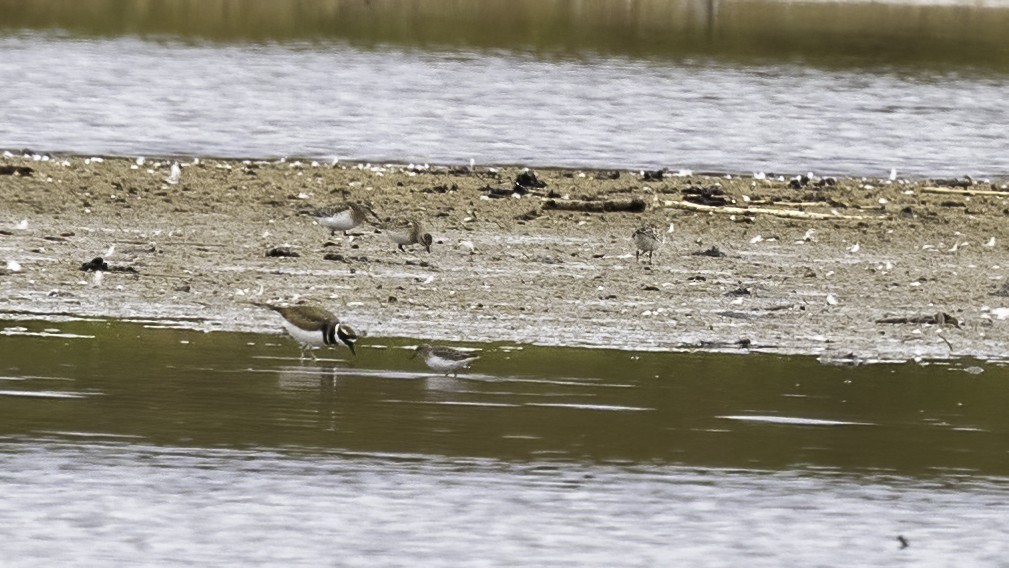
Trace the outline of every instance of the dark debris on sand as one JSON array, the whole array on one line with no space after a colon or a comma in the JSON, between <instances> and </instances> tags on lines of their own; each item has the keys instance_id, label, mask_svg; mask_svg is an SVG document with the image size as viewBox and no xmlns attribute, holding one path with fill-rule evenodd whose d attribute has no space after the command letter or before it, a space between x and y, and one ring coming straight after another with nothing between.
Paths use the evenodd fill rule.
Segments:
<instances>
[{"instance_id":1,"label":"dark debris on sand","mask_svg":"<svg viewBox=\"0 0 1009 568\"><path fill-rule=\"evenodd\" d=\"M26 166L6 165L0 165L0 175L16 175L24 177L28 177L32 175L34 171L31 167Z\"/></svg>"},{"instance_id":2,"label":"dark debris on sand","mask_svg":"<svg viewBox=\"0 0 1009 568\"><path fill-rule=\"evenodd\" d=\"M289 247L283 246L285 247L275 247L266 252L266 257L292 257L294 258L302 256L299 253L293 250Z\"/></svg>"},{"instance_id":3,"label":"dark debris on sand","mask_svg":"<svg viewBox=\"0 0 1009 568\"><path fill-rule=\"evenodd\" d=\"M524 193L530 189L541 189L547 187L546 183L540 180L532 170L528 170L518 174L515 179L513 188L516 193Z\"/></svg>"},{"instance_id":4,"label":"dark debris on sand","mask_svg":"<svg viewBox=\"0 0 1009 568\"><path fill-rule=\"evenodd\" d=\"M138 272L136 269L130 266L111 266L101 257L96 257L91 260L82 264L80 270L86 272L111 272L137 274Z\"/></svg>"},{"instance_id":5,"label":"dark debris on sand","mask_svg":"<svg viewBox=\"0 0 1009 568\"><path fill-rule=\"evenodd\" d=\"M705 250L692 253L690 253L694 256L705 256L715 258L723 258L727 256L724 252L722 252L717 246L713 246Z\"/></svg>"}]
</instances>

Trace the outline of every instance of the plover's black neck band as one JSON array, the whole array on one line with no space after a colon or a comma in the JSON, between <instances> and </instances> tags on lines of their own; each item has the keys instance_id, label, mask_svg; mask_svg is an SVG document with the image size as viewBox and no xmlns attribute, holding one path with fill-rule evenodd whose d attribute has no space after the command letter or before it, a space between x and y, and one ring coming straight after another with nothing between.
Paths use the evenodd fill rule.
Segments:
<instances>
[{"instance_id":1,"label":"plover's black neck band","mask_svg":"<svg viewBox=\"0 0 1009 568\"><path fill-rule=\"evenodd\" d=\"M324 344L329 345L337 345L337 331L338 323L332 320L325 322L322 331Z\"/></svg>"}]
</instances>

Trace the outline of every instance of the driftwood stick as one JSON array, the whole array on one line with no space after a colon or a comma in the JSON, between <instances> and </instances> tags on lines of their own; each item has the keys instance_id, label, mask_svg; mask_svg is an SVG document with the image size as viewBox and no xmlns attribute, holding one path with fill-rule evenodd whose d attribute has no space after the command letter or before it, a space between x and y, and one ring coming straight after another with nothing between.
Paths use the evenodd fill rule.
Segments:
<instances>
[{"instance_id":1,"label":"driftwood stick","mask_svg":"<svg viewBox=\"0 0 1009 568\"><path fill-rule=\"evenodd\" d=\"M752 200L748 203L750 207L768 205L787 205L793 207L822 207L830 205L825 202L782 202L770 200Z\"/></svg>"},{"instance_id":2,"label":"driftwood stick","mask_svg":"<svg viewBox=\"0 0 1009 568\"><path fill-rule=\"evenodd\" d=\"M965 195L977 195L988 196L1009 197L1009 192L1001 191L974 189L946 188L933 187L924 187L919 190L923 193L942 194Z\"/></svg>"},{"instance_id":3,"label":"driftwood stick","mask_svg":"<svg viewBox=\"0 0 1009 568\"><path fill-rule=\"evenodd\" d=\"M568 201L551 199L544 203L543 209L590 212L634 212L636 213L645 211L647 207L644 200L637 198L626 200L585 201L577 200L572 200Z\"/></svg>"},{"instance_id":4,"label":"driftwood stick","mask_svg":"<svg viewBox=\"0 0 1009 568\"><path fill-rule=\"evenodd\" d=\"M920 324L943 325L951 325L955 327L959 327L959 323L958 319L944 312L940 312L934 315L914 316L902 316L888 317L877 319L874 323L883 324Z\"/></svg>"},{"instance_id":5,"label":"driftwood stick","mask_svg":"<svg viewBox=\"0 0 1009 568\"><path fill-rule=\"evenodd\" d=\"M686 201L664 201L664 206L668 207L695 211L742 215L763 214L787 218L791 218L815 220L879 220L881 217L874 217L858 215L847 215L801 211L786 209L776 209L759 207L711 206L697 204Z\"/></svg>"}]
</instances>

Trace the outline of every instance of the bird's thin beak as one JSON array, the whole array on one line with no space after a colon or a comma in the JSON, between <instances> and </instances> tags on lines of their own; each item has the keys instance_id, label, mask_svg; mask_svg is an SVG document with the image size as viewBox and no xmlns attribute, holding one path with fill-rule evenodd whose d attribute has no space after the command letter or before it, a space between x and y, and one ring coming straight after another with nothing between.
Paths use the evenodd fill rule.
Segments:
<instances>
[{"instance_id":1,"label":"bird's thin beak","mask_svg":"<svg viewBox=\"0 0 1009 568\"><path fill-rule=\"evenodd\" d=\"M409 359L413 359L417 357L418 353L419 352L415 350L412 354Z\"/></svg>"},{"instance_id":2,"label":"bird's thin beak","mask_svg":"<svg viewBox=\"0 0 1009 568\"><path fill-rule=\"evenodd\" d=\"M352 342L346 341L345 343L354 356L356 357L356 353L355 344Z\"/></svg>"}]
</instances>

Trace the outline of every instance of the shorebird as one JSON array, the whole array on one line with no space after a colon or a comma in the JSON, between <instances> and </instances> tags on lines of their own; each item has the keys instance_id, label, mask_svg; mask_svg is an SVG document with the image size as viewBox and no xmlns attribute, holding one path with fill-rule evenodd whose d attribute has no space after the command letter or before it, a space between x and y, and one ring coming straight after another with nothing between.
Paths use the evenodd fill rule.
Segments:
<instances>
[{"instance_id":1,"label":"shorebird","mask_svg":"<svg viewBox=\"0 0 1009 568\"><path fill-rule=\"evenodd\" d=\"M642 252L648 252L649 264L652 264L652 259L654 251L658 250L664 243L664 237L654 225L644 225L633 232L632 237L636 247L635 257L638 261Z\"/></svg>"},{"instance_id":2,"label":"shorebird","mask_svg":"<svg viewBox=\"0 0 1009 568\"><path fill-rule=\"evenodd\" d=\"M318 224L331 230L331 235L335 235L339 231L346 232L360 225L371 217L377 221L381 220L368 203L347 203L342 205L311 210L306 212L317 218Z\"/></svg>"},{"instance_id":3,"label":"shorebird","mask_svg":"<svg viewBox=\"0 0 1009 568\"><path fill-rule=\"evenodd\" d=\"M468 365L480 357L464 351L446 347L423 345L416 348L411 358L412 359L419 355L423 358L428 367L437 372L443 372L446 376L450 373L457 377L459 369L469 368Z\"/></svg>"},{"instance_id":4,"label":"shorebird","mask_svg":"<svg viewBox=\"0 0 1009 568\"><path fill-rule=\"evenodd\" d=\"M341 323L333 313L320 307L308 305L285 307L264 303L254 303L255 305L275 311L281 315L284 321L283 326L289 335L298 342L301 348L301 358L304 359L305 351L324 346L337 346L341 343L350 349L351 353L356 355L355 344L359 336L349 325ZM315 353L311 353L313 360L316 360Z\"/></svg>"},{"instance_id":5,"label":"shorebird","mask_svg":"<svg viewBox=\"0 0 1009 568\"><path fill-rule=\"evenodd\" d=\"M414 219L406 219L402 220L394 220L384 223L380 227L389 240L396 244L401 251L405 251L405 246L408 245L420 244L424 246L427 252L430 253L433 239L430 233L426 231L422 224L418 221Z\"/></svg>"}]
</instances>

